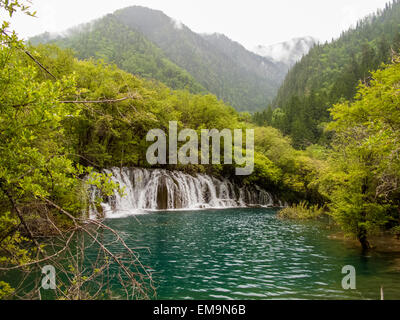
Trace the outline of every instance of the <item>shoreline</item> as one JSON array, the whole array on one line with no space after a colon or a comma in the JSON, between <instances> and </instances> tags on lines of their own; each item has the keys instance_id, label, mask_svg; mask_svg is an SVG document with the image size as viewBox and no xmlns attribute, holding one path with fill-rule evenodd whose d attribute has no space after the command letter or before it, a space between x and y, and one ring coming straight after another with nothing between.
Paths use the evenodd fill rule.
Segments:
<instances>
[{"instance_id":1,"label":"shoreline","mask_svg":"<svg viewBox=\"0 0 400 320\"><path fill-rule=\"evenodd\" d=\"M371 236L368 239L371 245L371 249L370 252L383 253L396 253L400 255L400 240L396 239L396 237L389 233L385 232L379 235ZM340 232L335 232L328 236L329 239L336 240L340 241L347 245L351 247L361 248L361 245L358 240L352 237L347 236L343 231L338 231Z\"/></svg>"}]
</instances>

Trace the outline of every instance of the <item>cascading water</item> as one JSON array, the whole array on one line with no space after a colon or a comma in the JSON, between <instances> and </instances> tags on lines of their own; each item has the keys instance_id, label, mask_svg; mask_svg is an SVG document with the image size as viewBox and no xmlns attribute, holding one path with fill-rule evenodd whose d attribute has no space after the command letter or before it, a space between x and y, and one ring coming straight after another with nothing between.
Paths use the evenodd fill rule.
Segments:
<instances>
[{"instance_id":1,"label":"cascading water","mask_svg":"<svg viewBox=\"0 0 400 320\"><path fill-rule=\"evenodd\" d=\"M120 184L125 189L123 197L117 193L102 204L103 214L107 217L116 217L126 215L142 213L147 211L158 210L194 209L217 208L226 208L256 206L260 206L271 207L275 205L281 206L281 202L275 202L273 196L269 193L257 186L247 187L238 187L226 179L221 180L211 176L203 174L198 174L194 176L178 171L170 171L158 169L153 170L137 168L114 168L103 172L112 175L112 179ZM91 209L91 216L99 214L98 210L92 204ZM98 191L92 190L92 199L94 199Z\"/></svg>"}]
</instances>

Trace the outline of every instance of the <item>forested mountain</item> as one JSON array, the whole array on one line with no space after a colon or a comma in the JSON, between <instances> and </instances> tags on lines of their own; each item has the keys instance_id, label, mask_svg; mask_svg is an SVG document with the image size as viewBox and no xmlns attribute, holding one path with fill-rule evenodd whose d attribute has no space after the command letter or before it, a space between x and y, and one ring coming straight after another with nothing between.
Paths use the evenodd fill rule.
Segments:
<instances>
[{"instance_id":1,"label":"forested mountain","mask_svg":"<svg viewBox=\"0 0 400 320\"><path fill-rule=\"evenodd\" d=\"M376 70L381 64L390 62L392 52L398 52L400 47L400 2L397 0L392 3L386 5L385 9L369 16L358 22L356 26L343 33L337 40L313 47L305 57L291 69L278 93L277 97L273 105L262 113L256 114L254 118L258 124L267 123L280 129L286 134L291 135L297 147L303 147L318 142L323 142L326 137L323 136L323 123L330 121L328 109L343 99L352 100L355 94L360 80L366 83L370 80L370 71Z\"/></svg>"},{"instance_id":2,"label":"forested mountain","mask_svg":"<svg viewBox=\"0 0 400 320\"><path fill-rule=\"evenodd\" d=\"M205 92L205 88L200 85L188 72L179 67L168 59L161 49L145 38L141 33L129 28L121 22L114 16L110 14L101 19L68 31L67 36L61 36L53 37L48 33L29 39L32 44L55 42L57 44L62 47L71 48L75 51L78 58L83 59L93 58L98 59L103 59L105 62L114 63L123 70L147 79L156 79L164 83L173 89L187 89L193 93Z\"/></svg>"},{"instance_id":3,"label":"forested mountain","mask_svg":"<svg viewBox=\"0 0 400 320\"><path fill-rule=\"evenodd\" d=\"M232 105L239 111L255 111L264 108L274 97L279 86L285 75L286 71L281 65L277 65L269 60L260 57L248 51L239 44L223 36L202 36L193 32L186 26L172 19L159 11L137 6L133 6L116 12L115 14L120 20L133 29L139 30L162 49L171 60L186 70L208 90Z\"/></svg>"},{"instance_id":4,"label":"forested mountain","mask_svg":"<svg viewBox=\"0 0 400 320\"><path fill-rule=\"evenodd\" d=\"M247 50L239 44L221 35L202 35L195 33L184 25L170 18L160 11L134 6L118 11L82 28L74 30L64 37L60 37L55 41L59 46L73 48L81 59L90 57L101 58L109 62L114 62L121 68L131 73L158 80L173 88L179 88L188 87L193 92L199 92L204 89L216 95L240 111L258 111L264 109L273 99L288 70L284 65L259 56ZM48 42L45 36L33 38L33 43Z\"/></svg>"},{"instance_id":5,"label":"forested mountain","mask_svg":"<svg viewBox=\"0 0 400 320\"><path fill-rule=\"evenodd\" d=\"M257 54L264 57L275 60L273 61L284 63L289 69L304 56L302 55L306 55L313 46L318 42L315 38L309 36L307 37L295 38L288 41L270 45L259 45L255 47L253 51Z\"/></svg>"}]
</instances>

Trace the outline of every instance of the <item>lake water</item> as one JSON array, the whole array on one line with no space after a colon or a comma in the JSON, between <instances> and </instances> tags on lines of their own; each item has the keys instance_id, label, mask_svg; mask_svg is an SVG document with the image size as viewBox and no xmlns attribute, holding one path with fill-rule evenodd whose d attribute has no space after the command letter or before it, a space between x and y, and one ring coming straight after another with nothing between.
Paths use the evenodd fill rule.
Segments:
<instances>
[{"instance_id":1,"label":"lake water","mask_svg":"<svg viewBox=\"0 0 400 320\"><path fill-rule=\"evenodd\" d=\"M330 232L323 223L283 221L276 217L276 209L227 209L219 210L161 212L119 219L109 219L107 224L122 233L125 241L131 248L146 247L150 250L138 249L142 262L154 270L153 277L157 290L157 299L380 299L380 286L384 287L385 299L400 299L400 278L399 255L373 253L367 256L362 255L359 248L352 247L342 241L329 239ZM343 290L341 284L343 276L342 266L353 265L357 271L356 290Z\"/></svg>"}]
</instances>

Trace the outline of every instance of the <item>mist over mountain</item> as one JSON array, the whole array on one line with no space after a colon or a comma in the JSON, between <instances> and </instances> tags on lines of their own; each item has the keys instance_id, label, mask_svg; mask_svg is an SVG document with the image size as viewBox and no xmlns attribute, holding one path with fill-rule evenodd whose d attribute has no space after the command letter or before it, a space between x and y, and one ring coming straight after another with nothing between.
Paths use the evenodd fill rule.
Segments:
<instances>
[{"instance_id":1,"label":"mist over mountain","mask_svg":"<svg viewBox=\"0 0 400 320\"><path fill-rule=\"evenodd\" d=\"M245 49L242 45L220 34L205 35L197 34L180 22L166 15L160 11L138 6L134 6L116 11L116 12L89 24L86 28L77 28L57 38L42 35L32 39L32 43L43 43L54 42L63 47L72 48L79 58L101 58L133 74L152 79L158 80L175 89L186 88L193 92L211 92L240 111L247 111L252 112L264 109L274 98L287 72L285 64L258 55Z\"/></svg>"},{"instance_id":2,"label":"mist over mountain","mask_svg":"<svg viewBox=\"0 0 400 320\"><path fill-rule=\"evenodd\" d=\"M397 0L387 4L385 8L367 16L363 19L357 22L355 26L343 32L339 38L329 43L318 43L310 49L309 53L290 69L271 107L255 117L257 123L271 125L279 129L285 134L291 136L295 146L303 148L316 143L329 143L329 134L324 131L324 125L332 120L329 110L332 106L343 100L353 101L360 83L368 84L371 80L371 72L392 61L394 56L400 51L400 1Z\"/></svg>"},{"instance_id":3,"label":"mist over mountain","mask_svg":"<svg viewBox=\"0 0 400 320\"><path fill-rule=\"evenodd\" d=\"M281 65L260 57L252 53L239 44L224 36L214 35L206 36L195 33L186 26L169 17L160 11L137 6L116 11L115 16L126 25L141 32L150 40L163 50L170 60L186 70L202 85L210 92L232 105L239 111L256 111L268 104L275 95L287 72Z\"/></svg>"},{"instance_id":4,"label":"mist over mountain","mask_svg":"<svg viewBox=\"0 0 400 320\"><path fill-rule=\"evenodd\" d=\"M247 50L244 46L230 39L225 35L218 33L214 33L212 34L202 34L203 38L205 39L235 62L239 66L244 69L261 77L279 82L283 81L286 74L285 69L285 64L273 60L267 57L263 57Z\"/></svg>"},{"instance_id":5,"label":"mist over mountain","mask_svg":"<svg viewBox=\"0 0 400 320\"><path fill-rule=\"evenodd\" d=\"M278 62L285 64L290 69L296 62L300 61L303 56L307 54L310 50L318 41L317 39L309 36L308 37L294 38L288 41L283 42L271 45L259 45L255 47L253 51L257 54L273 61Z\"/></svg>"}]
</instances>

